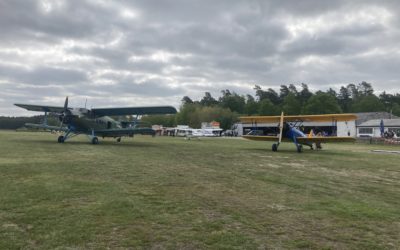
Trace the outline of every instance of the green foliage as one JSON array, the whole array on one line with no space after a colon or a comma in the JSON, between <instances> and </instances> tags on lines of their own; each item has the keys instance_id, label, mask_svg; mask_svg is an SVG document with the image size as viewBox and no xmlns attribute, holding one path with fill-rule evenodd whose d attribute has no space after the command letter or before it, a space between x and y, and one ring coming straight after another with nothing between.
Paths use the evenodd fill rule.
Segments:
<instances>
[{"instance_id":1,"label":"green foliage","mask_svg":"<svg viewBox=\"0 0 400 250\"><path fill-rule=\"evenodd\" d=\"M392 112L394 115L399 116L400 116L400 104L394 103L392 109L388 112Z\"/></svg>"},{"instance_id":2,"label":"green foliage","mask_svg":"<svg viewBox=\"0 0 400 250\"><path fill-rule=\"evenodd\" d=\"M351 111L352 100L351 97L351 92L348 90L350 89L343 86L340 89L338 96L337 95L338 102L343 112L347 113Z\"/></svg>"},{"instance_id":3,"label":"green foliage","mask_svg":"<svg viewBox=\"0 0 400 250\"><path fill-rule=\"evenodd\" d=\"M0 129L15 129L23 127L25 123L43 123L44 121L44 115L37 115L39 116L25 117L7 117L1 116L0 119ZM57 118L57 117L48 116L47 120L47 124L49 125L56 126L60 124Z\"/></svg>"},{"instance_id":4,"label":"green foliage","mask_svg":"<svg viewBox=\"0 0 400 250\"><path fill-rule=\"evenodd\" d=\"M253 96L249 95L247 95L247 97L245 107L245 114L248 115L254 115L258 114L259 107L259 103L255 100Z\"/></svg>"},{"instance_id":5,"label":"green foliage","mask_svg":"<svg viewBox=\"0 0 400 250\"><path fill-rule=\"evenodd\" d=\"M258 114L261 115L275 115L279 113L279 111L275 105L268 99L264 99L260 101L259 106Z\"/></svg>"},{"instance_id":6,"label":"green foliage","mask_svg":"<svg viewBox=\"0 0 400 250\"><path fill-rule=\"evenodd\" d=\"M193 102L193 101L190 97L186 96L184 96L181 101L183 105L184 104L192 104Z\"/></svg>"},{"instance_id":7,"label":"green foliage","mask_svg":"<svg viewBox=\"0 0 400 250\"><path fill-rule=\"evenodd\" d=\"M302 105L304 105L307 101L313 94L313 93L309 91L307 84L302 83L301 86L302 86L302 90L300 92L298 96L299 96L299 99Z\"/></svg>"},{"instance_id":8,"label":"green foliage","mask_svg":"<svg viewBox=\"0 0 400 250\"><path fill-rule=\"evenodd\" d=\"M212 96L210 92L205 92L205 96L201 99L200 104L203 106L210 106L217 105L218 103L216 99L212 97Z\"/></svg>"},{"instance_id":9,"label":"green foliage","mask_svg":"<svg viewBox=\"0 0 400 250\"><path fill-rule=\"evenodd\" d=\"M198 108L196 111L195 116L199 117L200 122L209 122L216 121L220 123L220 127L223 129L227 129L231 128L232 124L233 124L238 121L238 114L234 112L227 108L217 107L201 107L203 108ZM195 127L200 127L201 124L197 124L199 125Z\"/></svg>"},{"instance_id":10,"label":"green foliage","mask_svg":"<svg viewBox=\"0 0 400 250\"><path fill-rule=\"evenodd\" d=\"M304 108L303 113L306 114L322 114L337 113L341 113L341 110L334 96L330 94L322 92L318 92L310 98L307 102Z\"/></svg>"},{"instance_id":11,"label":"green foliage","mask_svg":"<svg viewBox=\"0 0 400 250\"><path fill-rule=\"evenodd\" d=\"M198 117L194 117L194 116L196 109L201 107L201 105L199 104L185 104L187 105L182 105L180 109L178 114L176 116L176 124L181 125L185 125L196 124L196 125L200 123L199 119L196 118Z\"/></svg>"},{"instance_id":12,"label":"green foliage","mask_svg":"<svg viewBox=\"0 0 400 250\"><path fill-rule=\"evenodd\" d=\"M383 104L379 99L379 98L374 95L366 95L368 96L363 96L356 99L352 107L353 112L374 112L385 111L385 108Z\"/></svg>"},{"instance_id":13,"label":"green foliage","mask_svg":"<svg viewBox=\"0 0 400 250\"><path fill-rule=\"evenodd\" d=\"M287 96L286 95L283 101L283 106L282 108L286 115L297 115L301 113L301 103L294 93L290 92L289 92Z\"/></svg>"},{"instance_id":14,"label":"green foliage","mask_svg":"<svg viewBox=\"0 0 400 250\"><path fill-rule=\"evenodd\" d=\"M216 106L208 107L209 106L204 107L199 104L188 104L182 106L179 112L176 117L177 124L182 125L188 125L193 128L200 128L202 122L210 122L215 121L220 122L221 128L225 129L229 129L234 123L238 121L238 114L229 110L231 109Z\"/></svg>"},{"instance_id":15,"label":"green foliage","mask_svg":"<svg viewBox=\"0 0 400 250\"><path fill-rule=\"evenodd\" d=\"M234 112L240 113L244 113L246 101L244 96L241 96L232 91L232 93L228 90L225 90L221 91L222 95L219 99L219 105L225 108L229 109Z\"/></svg>"},{"instance_id":16,"label":"green foliage","mask_svg":"<svg viewBox=\"0 0 400 250\"><path fill-rule=\"evenodd\" d=\"M146 124L157 125L161 125L165 127L175 127L176 125L176 115L149 115L147 116L143 116L141 120L142 122Z\"/></svg>"}]
</instances>

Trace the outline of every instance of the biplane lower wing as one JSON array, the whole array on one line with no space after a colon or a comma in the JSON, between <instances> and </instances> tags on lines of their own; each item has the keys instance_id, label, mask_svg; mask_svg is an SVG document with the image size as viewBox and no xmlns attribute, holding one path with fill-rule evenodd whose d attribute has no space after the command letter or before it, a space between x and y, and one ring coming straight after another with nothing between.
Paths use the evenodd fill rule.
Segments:
<instances>
[{"instance_id":1,"label":"biplane lower wing","mask_svg":"<svg viewBox=\"0 0 400 250\"><path fill-rule=\"evenodd\" d=\"M302 143L327 143L332 142L330 143L339 142L354 142L356 138L350 137L296 137L297 142ZM266 136L248 135L244 135L243 138L256 141L271 141L276 142L280 139L279 138L278 136ZM290 139L286 138L282 138L282 141L287 141L285 142L291 141Z\"/></svg>"},{"instance_id":2,"label":"biplane lower wing","mask_svg":"<svg viewBox=\"0 0 400 250\"><path fill-rule=\"evenodd\" d=\"M302 143L327 143L332 142L330 143L339 142L355 142L355 138L351 137L321 137L317 136L315 137L298 137L296 138L297 142Z\"/></svg>"},{"instance_id":3,"label":"biplane lower wing","mask_svg":"<svg viewBox=\"0 0 400 250\"><path fill-rule=\"evenodd\" d=\"M55 126L51 126L44 124L40 124L26 123L24 126L28 128L41 129L42 129L50 131L64 131L64 132L68 130L66 127Z\"/></svg>"},{"instance_id":4,"label":"biplane lower wing","mask_svg":"<svg viewBox=\"0 0 400 250\"><path fill-rule=\"evenodd\" d=\"M133 136L134 134L151 135L155 135L155 131L153 129L149 128L122 128L120 129L112 129L96 130L94 131L97 136L106 137L114 137L129 136Z\"/></svg>"},{"instance_id":5,"label":"biplane lower wing","mask_svg":"<svg viewBox=\"0 0 400 250\"><path fill-rule=\"evenodd\" d=\"M272 141L277 142L279 140L279 136L267 136L251 135L243 135L242 137L246 139L257 141ZM283 141L285 141L285 138L282 138Z\"/></svg>"}]
</instances>

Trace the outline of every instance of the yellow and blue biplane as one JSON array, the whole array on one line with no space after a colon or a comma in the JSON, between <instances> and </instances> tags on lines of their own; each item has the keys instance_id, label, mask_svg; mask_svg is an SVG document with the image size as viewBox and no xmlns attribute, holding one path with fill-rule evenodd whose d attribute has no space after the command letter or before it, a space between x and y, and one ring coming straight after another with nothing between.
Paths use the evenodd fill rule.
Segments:
<instances>
[{"instance_id":1,"label":"yellow and blue biplane","mask_svg":"<svg viewBox=\"0 0 400 250\"><path fill-rule=\"evenodd\" d=\"M68 98L67 96L63 107L59 107L27 104L14 104L17 106L32 111L39 111L45 113L43 124L36 124L28 123L24 126L31 128L44 129L50 131L61 131L65 134L58 136L58 142L63 143L69 139L77 135L84 134L88 136L92 144L98 144L98 137L111 137L116 138L117 142L120 142L122 136L127 136L132 137L136 134L155 135L155 131L151 128L147 127L138 127L139 123L136 121L117 121L109 116L118 116L135 115L137 116L155 114L174 114L177 112L175 108L170 106L136 107L108 108L95 108L91 109L81 108L74 108L68 107ZM47 119L48 115L53 115L57 116L60 122L60 126L51 126L47 124Z\"/></svg>"},{"instance_id":2,"label":"yellow and blue biplane","mask_svg":"<svg viewBox=\"0 0 400 250\"><path fill-rule=\"evenodd\" d=\"M316 136L311 133L307 134L300 130L300 128L304 122L332 122L333 127L337 126L337 122L342 122L356 120L357 116L353 114L335 114L313 115L297 115L285 116L282 111L281 116L248 116L240 117L241 122L244 124L251 124L254 129L247 134L241 137L251 140L262 141L269 141L276 142L272 144L272 151L277 151L280 144L285 141L292 142L296 145L297 151L301 154L303 145L308 146L313 150L315 145L317 149L321 149L321 143L334 142L354 142L355 138L348 136L328 136L318 135ZM277 123L276 128L278 128L278 133L275 135L260 135L257 129L257 125L262 123Z\"/></svg>"}]
</instances>

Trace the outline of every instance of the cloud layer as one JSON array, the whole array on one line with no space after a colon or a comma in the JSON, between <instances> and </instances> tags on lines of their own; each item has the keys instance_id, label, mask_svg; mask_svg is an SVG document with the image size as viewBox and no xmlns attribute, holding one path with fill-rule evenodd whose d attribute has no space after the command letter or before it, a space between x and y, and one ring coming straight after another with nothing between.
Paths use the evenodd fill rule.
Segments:
<instances>
[{"instance_id":1,"label":"cloud layer","mask_svg":"<svg viewBox=\"0 0 400 250\"><path fill-rule=\"evenodd\" d=\"M11 105L17 102L56 105L62 105L64 97L69 94L72 106L82 106L87 98L90 106L100 107L113 106L132 106L170 104L178 107L183 96L188 95L195 99L200 98L207 90L218 96L220 89L230 89L242 93L253 93L252 87L257 84L267 88L277 88L282 84L292 84L308 83L311 89L324 89L350 83L369 82L379 91L398 92L400 49L399 15L400 5L397 1L330 1L311 0L299 1L291 0L269 1L220 1L202 0L130 1L74 0L66 1L6 0L0 2L0 115L23 115L29 113Z\"/></svg>"}]
</instances>

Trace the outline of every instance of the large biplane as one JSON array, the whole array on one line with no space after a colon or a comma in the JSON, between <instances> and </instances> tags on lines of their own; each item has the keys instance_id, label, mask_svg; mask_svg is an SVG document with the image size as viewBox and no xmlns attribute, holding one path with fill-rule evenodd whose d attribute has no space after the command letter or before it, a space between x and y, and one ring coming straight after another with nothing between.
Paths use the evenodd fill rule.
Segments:
<instances>
[{"instance_id":1,"label":"large biplane","mask_svg":"<svg viewBox=\"0 0 400 250\"><path fill-rule=\"evenodd\" d=\"M332 142L354 142L355 138L348 136L341 136L341 137L330 135L331 136L319 135L314 135L311 131L308 135L300 129L304 122L332 122L333 127L337 126L337 122L349 121L357 119L356 115L352 114L337 114L315 115L307 115L285 116L283 112L282 112L281 116L250 116L240 117L241 122L244 124L251 124L253 128L248 134L242 136L242 137L250 140L263 141L273 141L272 147L272 151L277 151L280 144L285 141L293 142L296 146L298 153L302 152L302 145L308 146L313 150L315 145L317 149L321 149L321 143ZM260 135L257 129L257 125L262 123L276 124L277 131L278 131L276 135Z\"/></svg>"},{"instance_id":2,"label":"large biplane","mask_svg":"<svg viewBox=\"0 0 400 250\"><path fill-rule=\"evenodd\" d=\"M134 115L138 116L150 114L174 114L177 112L175 108L170 106L136 107L108 108L97 108L93 109L79 108L74 108L68 107L68 98L67 96L63 107L23 104L14 104L17 106L32 111L39 111L45 113L43 124L36 124L28 123L24 126L31 128L44 129L50 131L61 131L65 134L58 136L58 142L63 143L70 138L80 134L86 134L92 144L98 144L98 137L112 137L117 139L117 142L120 142L122 136L127 136L132 137L136 134L155 135L155 131L151 128L147 127L139 127L137 121L117 121L109 116L119 116ZM47 119L48 115L53 115L57 116L60 122L60 126L51 126L47 124Z\"/></svg>"}]
</instances>

